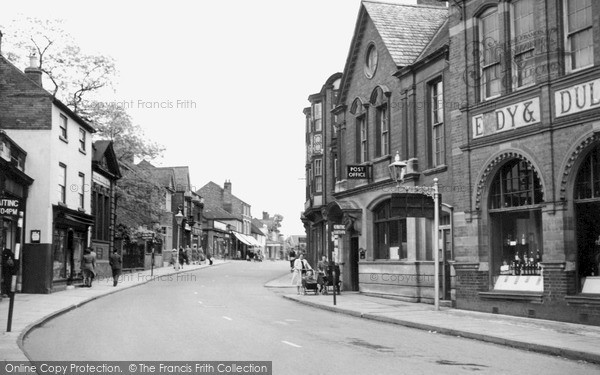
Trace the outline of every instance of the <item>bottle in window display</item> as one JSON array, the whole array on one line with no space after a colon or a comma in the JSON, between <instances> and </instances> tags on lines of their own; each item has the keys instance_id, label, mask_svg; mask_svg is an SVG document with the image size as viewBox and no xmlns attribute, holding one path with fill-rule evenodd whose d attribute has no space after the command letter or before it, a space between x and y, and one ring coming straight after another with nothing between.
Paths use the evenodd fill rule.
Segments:
<instances>
[{"instance_id":1,"label":"bottle in window display","mask_svg":"<svg viewBox=\"0 0 600 375\"><path fill-rule=\"evenodd\" d=\"M521 245L526 245L526 240L524 232L522 235L521 241Z\"/></svg>"},{"instance_id":2,"label":"bottle in window display","mask_svg":"<svg viewBox=\"0 0 600 375\"><path fill-rule=\"evenodd\" d=\"M515 258L513 264L514 262L514 275L519 275L520 273L520 260L519 256L518 251L515 251Z\"/></svg>"}]
</instances>

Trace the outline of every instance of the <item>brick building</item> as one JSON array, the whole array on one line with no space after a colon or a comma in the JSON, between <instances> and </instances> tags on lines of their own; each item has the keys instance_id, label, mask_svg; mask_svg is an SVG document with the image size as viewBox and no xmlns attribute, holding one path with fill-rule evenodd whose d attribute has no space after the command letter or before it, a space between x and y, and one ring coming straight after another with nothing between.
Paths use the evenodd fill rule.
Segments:
<instances>
[{"instance_id":1,"label":"brick building","mask_svg":"<svg viewBox=\"0 0 600 375\"><path fill-rule=\"evenodd\" d=\"M223 188L211 181L195 192L204 198L205 211L204 215L205 231L202 241L203 248L215 256L226 258L244 259L253 253L252 248L261 246L251 234L251 206L232 194L232 185L231 181L225 181Z\"/></svg>"},{"instance_id":2,"label":"brick building","mask_svg":"<svg viewBox=\"0 0 600 375\"><path fill-rule=\"evenodd\" d=\"M444 91L447 69L448 44L447 9L444 5L407 5L364 0L360 6L356 26L340 84L338 102L332 113L336 129L332 137L337 157L333 198L321 212L328 229L323 238L341 269L344 288L416 302L431 302L434 296L433 285L435 236L432 217L420 217L396 205L402 200L406 201L418 186L432 186L435 177L443 188L451 183L446 123L449 115L445 110ZM444 191L441 236L440 248L447 249L442 253L452 257L451 236L453 200L451 191ZM405 178L399 185L391 178L389 167L396 155L407 163ZM445 275L445 298L450 299L450 270Z\"/></svg>"},{"instance_id":3,"label":"brick building","mask_svg":"<svg viewBox=\"0 0 600 375\"><path fill-rule=\"evenodd\" d=\"M91 228L94 224L94 218L91 214L92 148L91 136L95 131L92 126L44 89L41 82L42 71L35 65L35 58L32 58L32 65L23 72L0 55L0 125L5 132L27 152L26 167L29 176L36 181L31 186L27 200L25 232L22 258L23 272L23 292L48 293L72 284L81 278L81 261L84 248L89 245Z\"/></svg>"},{"instance_id":4,"label":"brick building","mask_svg":"<svg viewBox=\"0 0 600 375\"><path fill-rule=\"evenodd\" d=\"M92 160L92 182L90 192L92 196L91 209L95 221L91 233L91 241L90 245L95 251L97 258L97 263L96 272L102 276L110 276L112 273L109 263L109 256L113 253L116 222L116 201L115 197L117 180L121 178L121 174L117 158L114 152L112 141L104 140L94 141L92 147L93 151Z\"/></svg>"},{"instance_id":5,"label":"brick building","mask_svg":"<svg viewBox=\"0 0 600 375\"><path fill-rule=\"evenodd\" d=\"M334 115L330 112L336 105L341 79L341 73L335 73L327 79L320 92L310 95L308 99L311 105L303 110L306 118L305 132L306 136L306 199L302 216L308 243L305 257L314 267L323 255L328 256L327 249L327 222L323 211L329 202L333 201L333 195L336 179L336 165L338 160L337 151L337 131L334 125Z\"/></svg>"},{"instance_id":6,"label":"brick building","mask_svg":"<svg viewBox=\"0 0 600 375\"><path fill-rule=\"evenodd\" d=\"M465 309L600 325L600 281L598 277L600 257L600 178L600 108L600 17L600 2L589 0L478 0L462 1L450 2L450 70L447 94L462 105L450 112L451 145L451 163L454 169L454 186L464 187L457 192L454 221L455 265L457 284L456 306Z\"/></svg>"}]
</instances>

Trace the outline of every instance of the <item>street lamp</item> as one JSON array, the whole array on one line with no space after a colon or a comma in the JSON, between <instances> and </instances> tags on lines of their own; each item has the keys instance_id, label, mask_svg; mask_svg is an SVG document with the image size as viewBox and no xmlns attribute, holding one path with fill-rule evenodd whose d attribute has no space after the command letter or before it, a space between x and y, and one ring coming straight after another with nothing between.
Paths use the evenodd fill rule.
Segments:
<instances>
[{"instance_id":1,"label":"street lamp","mask_svg":"<svg viewBox=\"0 0 600 375\"><path fill-rule=\"evenodd\" d=\"M181 233L180 233L183 220L184 217L181 211L181 209L180 208L178 212L175 216L176 221L177 225L177 238L176 259L176 270L179 270L179 255L180 241Z\"/></svg>"},{"instance_id":2,"label":"street lamp","mask_svg":"<svg viewBox=\"0 0 600 375\"><path fill-rule=\"evenodd\" d=\"M438 182L438 178L433 179L434 184L433 187L422 187L416 186L411 188L404 186L402 187L407 193L413 191L417 193L424 194L434 199L434 251L434 302L435 310L439 310L439 229L439 205ZM407 165L406 163L400 160L399 152L397 152L395 156L395 161L388 166L391 177L396 183L399 191L401 187L400 185L403 181Z\"/></svg>"}]
</instances>

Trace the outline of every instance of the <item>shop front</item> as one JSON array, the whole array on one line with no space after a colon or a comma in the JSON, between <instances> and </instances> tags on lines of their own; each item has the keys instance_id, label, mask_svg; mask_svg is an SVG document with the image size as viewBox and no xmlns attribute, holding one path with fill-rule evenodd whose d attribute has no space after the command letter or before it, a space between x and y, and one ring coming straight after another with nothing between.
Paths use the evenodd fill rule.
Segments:
<instances>
[{"instance_id":1,"label":"shop front","mask_svg":"<svg viewBox=\"0 0 600 375\"><path fill-rule=\"evenodd\" d=\"M20 212L25 213L29 188L34 180L24 173L24 169L26 154L15 142L2 131L0 131L0 247L0 251L8 249L14 254L16 250L15 243L22 243L24 239L18 239L18 223L20 216ZM8 276L1 273L7 271L8 267L3 264L0 268L0 280L3 284L0 290L5 291L9 286L10 281ZM21 281L19 277L17 290L20 290L20 285ZM26 219L23 215L22 221L25 226Z\"/></svg>"},{"instance_id":2,"label":"shop front","mask_svg":"<svg viewBox=\"0 0 600 375\"><path fill-rule=\"evenodd\" d=\"M78 281L82 277L81 272L81 264L84 250L88 245L88 237L90 228L94 223L94 217L62 206L53 206L54 219L52 249L52 268L51 272L52 278L52 290L59 290Z\"/></svg>"},{"instance_id":3,"label":"shop front","mask_svg":"<svg viewBox=\"0 0 600 375\"><path fill-rule=\"evenodd\" d=\"M478 262L459 262L455 264L458 284L457 307L488 312L596 325L600 325L600 226L598 218L600 211L600 135L596 132L584 131L577 141L554 150L552 157L556 160L556 170L541 167L543 156L534 157L523 151L513 150L502 152L492 156L480 175L480 183L475 190L478 213L471 216L471 231L476 229L479 246ZM554 174L561 177L553 189L551 181Z\"/></svg>"}]
</instances>

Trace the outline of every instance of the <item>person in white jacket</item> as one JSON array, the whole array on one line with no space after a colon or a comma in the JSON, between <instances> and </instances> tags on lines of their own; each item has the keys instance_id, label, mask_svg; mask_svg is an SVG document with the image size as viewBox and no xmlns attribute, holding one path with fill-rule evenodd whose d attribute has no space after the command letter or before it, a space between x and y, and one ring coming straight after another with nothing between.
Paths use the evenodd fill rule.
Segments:
<instances>
[{"instance_id":1,"label":"person in white jacket","mask_svg":"<svg viewBox=\"0 0 600 375\"><path fill-rule=\"evenodd\" d=\"M312 268L308 262L304 259L304 255L301 253L294 262L292 281L292 285L297 285L297 294L299 295L301 294L302 278L307 270L312 270Z\"/></svg>"}]
</instances>

